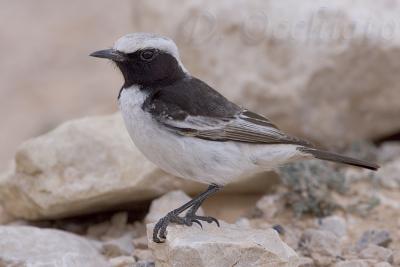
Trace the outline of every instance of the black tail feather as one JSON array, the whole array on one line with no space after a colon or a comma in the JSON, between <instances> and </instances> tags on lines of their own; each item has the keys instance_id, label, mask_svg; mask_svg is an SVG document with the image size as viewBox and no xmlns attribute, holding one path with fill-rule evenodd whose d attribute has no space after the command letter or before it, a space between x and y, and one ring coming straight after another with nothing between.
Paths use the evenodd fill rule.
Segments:
<instances>
[{"instance_id":1,"label":"black tail feather","mask_svg":"<svg viewBox=\"0 0 400 267\"><path fill-rule=\"evenodd\" d=\"M298 149L299 151L313 155L314 157L318 159L330 161L347 164L372 170L376 171L379 167L379 165L362 160L357 159L330 152L306 147L299 147Z\"/></svg>"}]
</instances>

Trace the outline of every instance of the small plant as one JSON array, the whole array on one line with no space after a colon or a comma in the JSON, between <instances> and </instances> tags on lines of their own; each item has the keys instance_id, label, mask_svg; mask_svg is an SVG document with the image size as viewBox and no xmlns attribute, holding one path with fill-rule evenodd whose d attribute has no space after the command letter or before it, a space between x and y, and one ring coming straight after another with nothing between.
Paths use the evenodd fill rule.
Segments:
<instances>
[{"instance_id":1,"label":"small plant","mask_svg":"<svg viewBox=\"0 0 400 267\"><path fill-rule=\"evenodd\" d=\"M331 192L334 191L341 193L345 192L347 187L345 176L334 168L328 163L315 160L311 161L306 161L289 164L280 168L279 173L282 180L283 184L287 186L289 190L286 196L287 204L291 206L296 215L300 216L304 213L309 213L319 217L326 216L332 213L338 206L332 199Z\"/></svg>"}]
</instances>

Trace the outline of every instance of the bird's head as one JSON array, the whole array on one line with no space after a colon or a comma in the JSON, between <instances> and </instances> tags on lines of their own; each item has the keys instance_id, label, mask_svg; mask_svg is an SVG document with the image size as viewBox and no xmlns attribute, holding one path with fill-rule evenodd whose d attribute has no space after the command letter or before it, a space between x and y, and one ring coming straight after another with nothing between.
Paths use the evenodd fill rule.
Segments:
<instances>
[{"instance_id":1,"label":"bird's head","mask_svg":"<svg viewBox=\"0 0 400 267\"><path fill-rule=\"evenodd\" d=\"M188 74L179 58L179 54L176 44L170 39L159 35L147 33L132 33L124 36L117 40L112 48L93 52L90 56L109 59L117 65L124 77L125 81L124 86L125 88L133 85L148 86L167 85L185 77Z\"/></svg>"}]
</instances>

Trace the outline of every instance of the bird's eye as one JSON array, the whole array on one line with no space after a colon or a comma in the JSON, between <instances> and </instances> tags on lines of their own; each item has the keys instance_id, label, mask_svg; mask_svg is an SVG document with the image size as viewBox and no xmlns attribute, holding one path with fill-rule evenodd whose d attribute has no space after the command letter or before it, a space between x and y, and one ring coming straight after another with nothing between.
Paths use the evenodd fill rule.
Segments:
<instances>
[{"instance_id":1,"label":"bird's eye","mask_svg":"<svg viewBox=\"0 0 400 267\"><path fill-rule=\"evenodd\" d=\"M147 49L147 50L142 51L140 54L141 59L145 61L151 61L154 57L156 55L155 50L151 49Z\"/></svg>"}]
</instances>

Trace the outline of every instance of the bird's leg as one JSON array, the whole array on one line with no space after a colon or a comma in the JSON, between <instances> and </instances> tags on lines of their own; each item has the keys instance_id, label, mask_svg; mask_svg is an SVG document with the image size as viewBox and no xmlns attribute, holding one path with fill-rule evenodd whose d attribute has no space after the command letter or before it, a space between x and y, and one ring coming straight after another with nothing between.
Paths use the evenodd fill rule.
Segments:
<instances>
[{"instance_id":1,"label":"bird's leg","mask_svg":"<svg viewBox=\"0 0 400 267\"><path fill-rule=\"evenodd\" d=\"M159 220L156 224L153 231L153 242L160 243L164 242L160 239L165 239L167 231L166 232L167 226L171 223L182 224L190 226L195 222L201 226L200 220L206 221L210 223L214 221L219 226L218 222L215 218L202 216L197 216L195 213L201 205L204 200L208 197L221 189L221 186L215 185L217 184L213 184L208 187L208 189L180 207L170 212L164 217ZM190 208L185 217L178 216L183 212Z\"/></svg>"},{"instance_id":2,"label":"bird's leg","mask_svg":"<svg viewBox=\"0 0 400 267\"><path fill-rule=\"evenodd\" d=\"M202 216L196 215L197 210L199 209L205 199L201 200L200 200L191 207L187 212L184 218L185 222L186 225L190 226L194 223L193 222L198 224L202 227L201 221L205 221L209 223L215 222L219 228L220 225L218 221L218 220L213 217L209 216Z\"/></svg>"}]
</instances>

